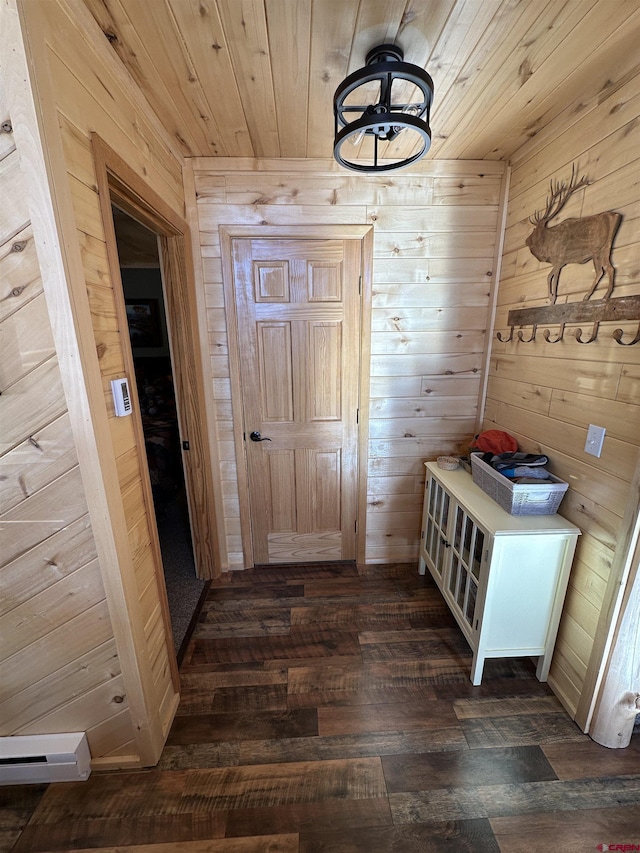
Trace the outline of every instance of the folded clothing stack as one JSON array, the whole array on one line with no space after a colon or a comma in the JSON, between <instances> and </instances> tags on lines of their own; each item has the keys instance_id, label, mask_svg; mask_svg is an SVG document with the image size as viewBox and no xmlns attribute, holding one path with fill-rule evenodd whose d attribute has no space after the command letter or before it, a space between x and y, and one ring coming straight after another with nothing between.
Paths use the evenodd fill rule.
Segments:
<instances>
[{"instance_id":1,"label":"folded clothing stack","mask_svg":"<svg viewBox=\"0 0 640 853\"><path fill-rule=\"evenodd\" d=\"M510 452L498 454L483 453L481 459L503 475L520 484L539 483L551 479L548 472L544 466L548 463L548 456L540 454L529 454L521 452Z\"/></svg>"}]
</instances>

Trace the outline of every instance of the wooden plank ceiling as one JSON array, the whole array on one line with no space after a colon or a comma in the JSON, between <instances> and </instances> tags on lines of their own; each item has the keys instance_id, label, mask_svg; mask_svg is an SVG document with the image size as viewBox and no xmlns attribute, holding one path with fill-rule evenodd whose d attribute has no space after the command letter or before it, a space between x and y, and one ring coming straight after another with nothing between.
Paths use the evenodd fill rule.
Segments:
<instances>
[{"instance_id":1,"label":"wooden plank ceiling","mask_svg":"<svg viewBox=\"0 0 640 853\"><path fill-rule=\"evenodd\" d=\"M323 158L332 156L333 119L332 101L335 88L347 74L363 66L367 51L381 42L395 42L405 50L405 60L425 67L434 79L435 96L431 120L434 139L428 157L440 159L506 159L558 114L578 112L583 99L607 87L598 59L608 51L607 42L620 23L620 15L609 15L610 0L311 0L83 0L184 156ZM632 17L638 0L619 0Z\"/></svg>"}]
</instances>

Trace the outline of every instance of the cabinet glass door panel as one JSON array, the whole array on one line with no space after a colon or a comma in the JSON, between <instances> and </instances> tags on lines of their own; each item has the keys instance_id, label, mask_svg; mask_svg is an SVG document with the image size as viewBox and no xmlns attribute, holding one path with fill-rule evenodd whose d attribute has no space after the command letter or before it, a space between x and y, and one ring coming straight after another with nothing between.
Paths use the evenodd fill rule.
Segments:
<instances>
[{"instance_id":1,"label":"cabinet glass door panel","mask_svg":"<svg viewBox=\"0 0 640 853\"><path fill-rule=\"evenodd\" d=\"M456 594L457 581L459 572L459 562L458 558L455 553L453 556L449 578L449 583L448 585L450 594L455 598Z\"/></svg>"},{"instance_id":2,"label":"cabinet glass door panel","mask_svg":"<svg viewBox=\"0 0 640 853\"><path fill-rule=\"evenodd\" d=\"M462 529L465 515L462 509L458 506L456 509L456 514L454 531L453 542L453 546L457 553L460 553L461 549L461 543Z\"/></svg>"},{"instance_id":3,"label":"cabinet glass door panel","mask_svg":"<svg viewBox=\"0 0 640 853\"><path fill-rule=\"evenodd\" d=\"M477 591L478 587L477 584L472 577L469 580L467 598L464 610L465 620L473 627L473 623L477 596Z\"/></svg>"},{"instance_id":4,"label":"cabinet glass door panel","mask_svg":"<svg viewBox=\"0 0 640 853\"><path fill-rule=\"evenodd\" d=\"M459 609L464 612L465 599L468 583L468 579L469 575L465 568L461 565L460 575L456 599Z\"/></svg>"},{"instance_id":5,"label":"cabinet glass door panel","mask_svg":"<svg viewBox=\"0 0 640 853\"><path fill-rule=\"evenodd\" d=\"M485 539L483 531L476 527L475 534L473 552L473 558L471 566L471 572L475 578L479 578L484 546L484 539Z\"/></svg>"},{"instance_id":6,"label":"cabinet glass door panel","mask_svg":"<svg viewBox=\"0 0 640 853\"><path fill-rule=\"evenodd\" d=\"M438 574L442 574L446 553L446 530L448 521L450 497L436 480L432 479L429 482L429 489L427 535L427 540L425 544L426 551Z\"/></svg>"}]
</instances>

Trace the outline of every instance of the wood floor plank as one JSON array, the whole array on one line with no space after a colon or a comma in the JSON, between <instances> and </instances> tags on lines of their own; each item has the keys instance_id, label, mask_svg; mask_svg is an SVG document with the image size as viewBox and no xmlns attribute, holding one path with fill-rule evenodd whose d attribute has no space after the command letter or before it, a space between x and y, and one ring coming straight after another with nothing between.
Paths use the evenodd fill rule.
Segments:
<instances>
[{"instance_id":1,"label":"wood floor plank","mask_svg":"<svg viewBox=\"0 0 640 853\"><path fill-rule=\"evenodd\" d=\"M478 788L489 816L493 817L542 812L561 811L568 812L625 805L631 806L640 817L640 775L609 779L593 779L526 783L515 785L496 785ZM640 830L640 821L637 825Z\"/></svg>"},{"instance_id":2,"label":"wood floor plank","mask_svg":"<svg viewBox=\"0 0 640 853\"><path fill-rule=\"evenodd\" d=\"M468 719L459 721L471 748L479 748L503 746L519 746L571 741L584 741L587 737L565 713L549 713L540 717L536 715L523 715L504 717L495 719L489 718Z\"/></svg>"},{"instance_id":3,"label":"wood floor plank","mask_svg":"<svg viewBox=\"0 0 640 853\"><path fill-rule=\"evenodd\" d=\"M356 654L360 651L357 636L354 632L324 632L313 629L301 628L295 634L258 637L223 638L214 640L196 639L190 665L214 663L239 663L268 660L314 658Z\"/></svg>"},{"instance_id":4,"label":"wood floor plank","mask_svg":"<svg viewBox=\"0 0 640 853\"><path fill-rule=\"evenodd\" d=\"M0 787L0 850L11 851L41 799L46 789L46 785L17 785L8 787Z\"/></svg>"},{"instance_id":5,"label":"wood floor plank","mask_svg":"<svg viewBox=\"0 0 640 853\"><path fill-rule=\"evenodd\" d=\"M612 807L581 810L576 820L568 819L566 812L552 812L493 818L490 822L502 853L531 853L531 839L535 838L540 850L561 850L565 853L581 853L595 849L599 843L609 846L627 844L640 845L640 823L638 810Z\"/></svg>"},{"instance_id":6,"label":"wood floor plank","mask_svg":"<svg viewBox=\"0 0 640 853\"><path fill-rule=\"evenodd\" d=\"M0 787L0 850L16 843L14 853L99 850L120 853L426 853L497 853L494 827L503 853L539 849L588 850L600 843L632 841L631 827L640 826L640 737L626 750L604 750L585 736L562 709L548 685L539 682L529 658L486 660L481 686L470 684L470 650L430 576L419 577L415 563L357 567L351 562L308 566L282 566L232 573L212 582L206 604L181 665L181 704L158 767L148 770L93 774L87 782L35 787L10 796ZM578 824L581 846L574 845L570 833Z\"/></svg>"},{"instance_id":7,"label":"wood floor plank","mask_svg":"<svg viewBox=\"0 0 640 853\"><path fill-rule=\"evenodd\" d=\"M272 835L244 838L200 841L143 844L130 847L114 846L105 846L98 848L103 853L159 853L299 853L299 838L297 834L287 834L278 836ZM96 848L73 848L79 853L95 853Z\"/></svg>"},{"instance_id":8,"label":"wood floor plank","mask_svg":"<svg viewBox=\"0 0 640 853\"><path fill-rule=\"evenodd\" d=\"M314 736L318 734L317 713L315 709L233 713L213 713L176 717L167 740L167 746L235 740L251 740L267 738L282 738Z\"/></svg>"},{"instance_id":9,"label":"wood floor plank","mask_svg":"<svg viewBox=\"0 0 640 853\"><path fill-rule=\"evenodd\" d=\"M226 687L231 687L287 684L288 672L286 668L277 668L266 670L262 665L258 668L254 669L247 667L236 670L192 673L181 671L181 695L186 696L193 692L200 692L204 690L214 690Z\"/></svg>"},{"instance_id":10,"label":"wood floor plank","mask_svg":"<svg viewBox=\"0 0 640 853\"><path fill-rule=\"evenodd\" d=\"M240 762L241 741L223 741L216 743L204 743L186 744L174 746L168 745L164 749L157 767L160 771L180 770L232 766L237 766Z\"/></svg>"},{"instance_id":11,"label":"wood floor plank","mask_svg":"<svg viewBox=\"0 0 640 853\"><path fill-rule=\"evenodd\" d=\"M421 700L427 702L437 699L433 686L420 685L418 686L360 690L319 690L307 693L290 694L287 699L288 708L306 708L327 706L383 704L396 702Z\"/></svg>"},{"instance_id":12,"label":"wood floor plank","mask_svg":"<svg viewBox=\"0 0 640 853\"><path fill-rule=\"evenodd\" d=\"M321 831L313 833L301 832L300 837L300 853L397 853L471 853L501 853L488 820L481 819L443 823L429 823L355 830L351 831Z\"/></svg>"},{"instance_id":13,"label":"wood floor plank","mask_svg":"<svg viewBox=\"0 0 640 853\"><path fill-rule=\"evenodd\" d=\"M391 630L400 630L414 628L424 628L426 624L433 628L453 626L455 622L441 599L435 602L427 601L381 601L365 604L360 601L348 605L334 604L295 605L291 610L291 626L315 625L324 627L348 625L351 630L363 631L381 626Z\"/></svg>"},{"instance_id":14,"label":"wood floor plank","mask_svg":"<svg viewBox=\"0 0 640 853\"><path fill-rule=\"evenodd\" d=\"M430 730L455 727L458 722L450 703L435 700L426 706L424 702L389 703L380 705L326 707L318 709L318 731L320 736L350 734L366 732Z\"/></svg>"},{"instance_id":15,"label":"wood floor plank","mask_svg":"<svg viewBox=\"0 0 640 853\"><path fill-rule=\"evenodd\" d=\"M589 738L579 743L562 743L546 744L541 747L558 778L563 780L632 775L640 772L640 749L635 748L633 744L624 749L610 749L597 744Z\"/></svg>"},{"instance_id":16,"label":"wood floor plank","mask_svg":"<svg viewBox=\"0 0 640 853\"><path fill-rule=\"evenodd\" d=\"M348 596L389 595L394 598L398 598L398 588L393 578L374 577L370 578L356 577L339 577L332 580L312 580L304 582L304 597L307 599L335 597L339 599L343 596Z\"/></svg>"},{"instance_id":17,"label":"wood floor plank","mask_svg":"<svg viewBox=\"0 0 640 853\"><path fill-rule=\"evenodd\" d=\"M316 802L326 800L376 799L387 796L380 759L376 758L349 759L241 766L241 767L189 771L183 797L183 810L200 812L215 809L229 810L267 807Z\"/></svg>"},{"instance_id":18,"label":"wood floor plank","mask_svg":"<svg viewBox=\"0 0 640 853\"><path fill-rule=\"evenodd\" d=\"M187 777L186 772L160 772L155 771L140 773L133 772L110 774L92 774L87 781L60 783L49 785L31 819L31 824L50 825L69 820L71 814L82 820L125 818L139 818L156 814L168 815L181 813L182 796Z\"/></svg>"},{"instance_id":19,"label":"wood floor plank","mask_svg":"<svg viewBox=\"0 0 640 853\"><path fill-rule=\"evenodd\" d=\"M450 655L455 658L471 660L472 652L465 639L459 632L452 628L450 637L436 635L436 630L429 639L419 641L395 642L364 645L362 649L363 660L370 663L387 661L416 660L420 661L436 658L443 658Z\"/></svg>"},{"instance_id":20,"label":"wood floor plank","mask_svg":"<svg viewBox=\"0 0 640 853\"><path fill-rule=\"evenodd\" d=\"M227 813L227 837L252 835L259 833L299 832L313 830L319 827L331 827L335 832L359 828L387 826L393 824L387 796L379 798L371 799L331 800L293 805L247 809L236 809Z\"/></svg>"},{"instance_id":21,"label":"wood floor plank","mask_svg":"<svg viewBox=\"0 0 640 853\"><path fill-rule=\"evenodd\" d=\"M398 825L418 823L434 823L473 820L488 817L485 804L478 790L472 787L454 788L389 794L389 802L394 824Z\"/></svg>"},{"instance_id":22,"label":"wood floor plank","mask_svg":"<svg viewBox=\"0 0 640 853\"><path fill-rule=\"evenodd\" d=\"M422 755L400 754L381 758L389 793L438 789L461 788L468 786L503 784L508 780L512 783L555 780L556 775L541 749L535 746L461 751L456 753Z\"/></svg>"},{"instance_id":23,"label":"wood floor plank","mask_svg":"<svg viewBox=\"0 0 640 853\"><path fill-rule=\"evenodd\" d=\"M562 706L556 696L521 697L504 697L499 699L485 698L463 699L455 700L453 704L456 715L460 720L474 719L486 717L494 718L519 715L542 715L550 713L556 714L564 712Z\"/></svg>"},{"instance_id":24,"label":"wood floor plank","mask_svg":"<svg viewBox=\"0 0 640 853\"><path fill-rule=\"evenodd\" d=\"M365 734L339 735L308 738L254 741L242 743L240 747L240 763L273 763L304 760L319 761L342 758L373 757L387 755L402 754L413 751L423 753L457 751L466 749L466 741L459 727L423 731L388 732Z\"/></svg>"},{"instance_id":25,"label":"wood floor plank","mask_svg":"<svg viewBox=\"0 0 640 853\"><path fill-rule=\"evenodd\" d=\"M315 664L290 668L289 674L289 695L315 692L320 688L325 691L343 690L348 691L383 689L401 687L429 686L454 681L468 680L466 663L453 662L450 658L425 661L408 661L404 660L393 662L337 665L333 660L323 668Z\"/></svg>"},{"instance_id":26,"label":"wood floor plank","mask_svg":"<svg viewBox=\"0 0 640 853\"><path fill-rule=\"evenodd\" d=\"M30 824L20 838L20 844L15 848L16 852L40 853L75 850L79 847L101 849L110 847L139 849L138 845L186 842L201 840L221 839L225 836L226 816L224 812L214 812L207 814L196 814L146 815L127 820L120 818L109 818L84 820L72 819L53 824Z\"/></svg>"},{"instance_id":27,"label":"wood floor plank","mask_svg":"<svg viewBox=\"0 0 640 853\"><path fill-rule=\"evenodd\" d=\"M252 602L256 604L260 600L266 599L270 601L280 602L284 599L304 597L304 586L300 583L293 585L284 582L264 584L246 583L242 585L228 586L211 586L204 605L204 612L224 602L232 602L237 610L243 607L239 602Z\"/></svg>"},{"instance_id":28,"label":"wood floor plank","mask_svg":"<svg viewBox=\"0 0 640 853\"><path fill-rule=\"evenodd\" d=\"M287 689L285 684L278 685L241 687L225 687L214 691L208 690L192 691L187 695L183 695L177 712L178 716L196 715L221 712L226 713L256 711L287 710Z\"/></svg>"}]
</instances>

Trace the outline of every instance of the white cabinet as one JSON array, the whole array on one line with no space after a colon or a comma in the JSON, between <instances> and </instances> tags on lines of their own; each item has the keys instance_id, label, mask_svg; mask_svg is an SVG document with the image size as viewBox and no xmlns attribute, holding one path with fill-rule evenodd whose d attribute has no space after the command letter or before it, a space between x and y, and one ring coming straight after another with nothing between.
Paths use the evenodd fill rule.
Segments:
<instances>
[{"instance_id":1,"label":"white cabinet","mask_svg":"<svg viewBox=\"0 0 640 853\"><path fill-rule=\"evenodd\" d=\"M537 677L541 682L547 679L575 547L580 530L559 515L531 516L511 516L473 483L471 475L462 469L451 471L439 469L436 463L426 463L427 472L419 563L420 575L428 568L473 651L471 678L473 685L480 684L485 658L538 656Z\"/></svg>"}]
</instances>

